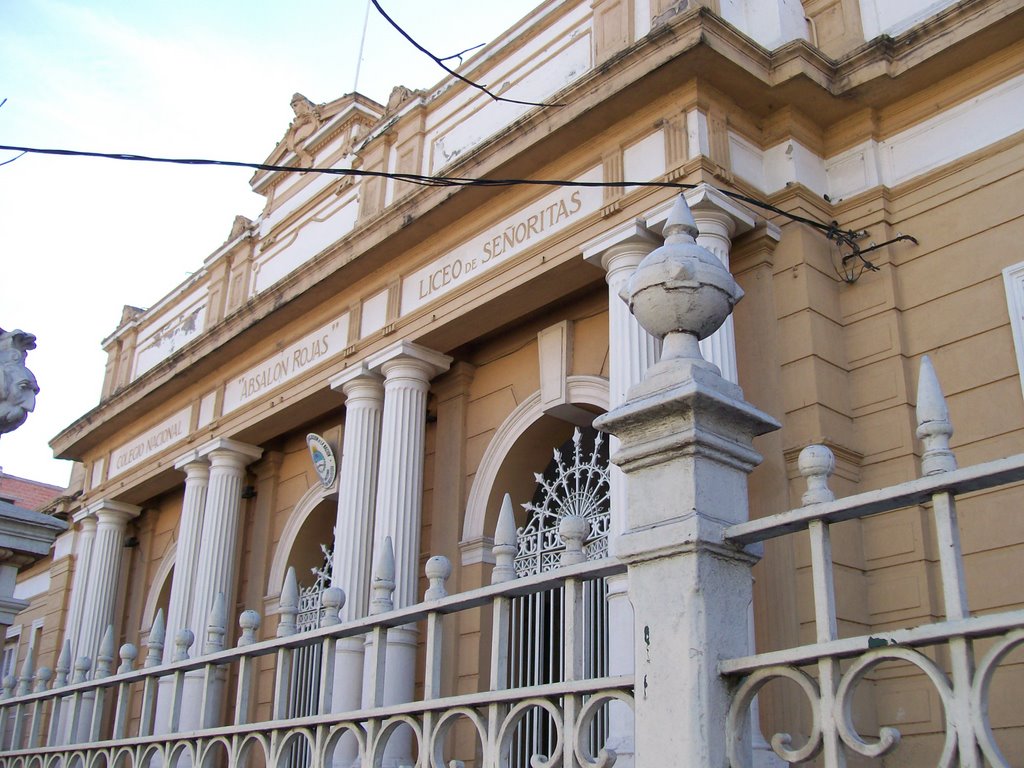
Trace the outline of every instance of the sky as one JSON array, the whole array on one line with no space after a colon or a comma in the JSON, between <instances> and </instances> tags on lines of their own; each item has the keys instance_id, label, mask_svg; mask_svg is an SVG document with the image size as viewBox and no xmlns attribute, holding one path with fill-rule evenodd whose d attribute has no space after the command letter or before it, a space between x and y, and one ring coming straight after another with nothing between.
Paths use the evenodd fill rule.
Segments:
<instances>
[{"instance_id":1,"label":"sky","mask_svg":"<svg viewBox=\"0 0 1024 768\"><path fill-rule=\"evenodd\" d=\"M9 145L262 162L293 119L290 98L297 91L319 104L353 90L364 20L368 19L357 90L384 104L395 84L415 88L435 86L445 73L405 41L363 0L294 0L289 3L193 0L165 3L118 0L0 0L0 102L0 144ZM31 332L39 338L26 363L41 385L36 408L21 428L0 437L0 467L6 473L65 486L72 463L53 459L49 439L98 404L106 358L100 342L115 330L124 304L148 308L184 280L227 238L235 214L257 218L264 199L249 190L249 170L25 155L0 167L0 328ZM532 9L540 0L467 3L462 0L380 0L382 7L421 44L443 57L495 38ZM17 155L0 151L0 163Z\"/></svg>"}]
</instances>

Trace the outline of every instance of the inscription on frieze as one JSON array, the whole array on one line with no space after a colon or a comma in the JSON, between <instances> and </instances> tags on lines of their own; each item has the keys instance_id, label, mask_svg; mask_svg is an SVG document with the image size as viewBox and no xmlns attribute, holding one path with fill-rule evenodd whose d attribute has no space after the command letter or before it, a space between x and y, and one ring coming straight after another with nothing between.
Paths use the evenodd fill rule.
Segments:
<instances>
[{"instance_id":1,"label":"inscription on frieze","mask_svg":"<svg viewBox=\"0 0 1024 768\"><path fill-rule=\"evenodd\" d=\"M300 339L283 350L229 381L225 386L223 412L225 414L256 400L261 396L281 386L330 358L341 354L347 346L349 317L347 313Z\"/></svg>"},{"instance_id":2,"label":"inscription on frieze","mask_svg":"<svg viewBox=\"0 0 1024 768\"><path fill-rule=\"evenodd\" d=\"M566 187L555 190L484 231L425 266L403 278L401 294L401 314L405 315L438 298L561 231L600 208L603 194L600 188L578 187ZM595 167L579 177L578 181L600 181L602 177L601 167Z\"/></svg>"}]
</instances>

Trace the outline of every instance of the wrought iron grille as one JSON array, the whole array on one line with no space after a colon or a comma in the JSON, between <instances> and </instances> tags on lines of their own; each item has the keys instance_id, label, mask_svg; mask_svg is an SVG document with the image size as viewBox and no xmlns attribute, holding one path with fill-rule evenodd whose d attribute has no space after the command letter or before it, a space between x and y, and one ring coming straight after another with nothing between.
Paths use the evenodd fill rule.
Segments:
<instances>
[{"instance_id":1,"label":"wrought iron grille","mask_svg":"<svg viewBox=\"0 0 1024 768\"><path fill-rule=\"evenodd\" d=\"M322 662L322 647L319 643L296 647L292 661L289 710L292 717L304 717L317 714L320 695L320 673ZM296 620L296 631L301 633L319 629L323 624L325 611L322 600L323 591L330 586L333 567L333 549L321 543L323 562L321 567L310 569L315 581L308 586L300 587ZM286 768L308 768L312 757L305 744L297 740L290 747Z\"/></svg>"},{"instance_id":2,"label":"wrought iron grille","mask_svg":"<svg viewBox=\"0 0 1024 768\"><path fill-rule=\"evenodd\" d=\"M584 543L584 552L589 561L607 557L610 520L610 493L608 449L604 436L595 430L577 428L571 439L556 449L544 473L535 475L536 487L533 499L523 506L527 514L526 523L517 530L517 550L514 565L518 577L542 574L558 567L565 545L558 533L559 522L566 516L582 517L590 523L590 532ZM561 682L564 663L563 649L559 640L564 594L557 589L514 598L510 603L509 681L515 688ZM608 674L608 649L607 586L604 579L585 583L583 597L584 672L586 677L602 677ZM539 710L534 710L520 722L513 739L509 764L511 768L527 768L533 755L551 755L555 747L556 736L551 718ZM607 714L603 711L595 718L589 734L589 747L593 755L604 745L608 731Z\"/></svg>"}]
</instances>

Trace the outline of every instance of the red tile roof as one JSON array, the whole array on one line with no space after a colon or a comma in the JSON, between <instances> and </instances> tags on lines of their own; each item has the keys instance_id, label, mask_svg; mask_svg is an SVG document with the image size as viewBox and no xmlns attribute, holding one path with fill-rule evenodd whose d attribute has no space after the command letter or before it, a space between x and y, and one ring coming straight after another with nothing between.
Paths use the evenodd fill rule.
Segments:
<instances>
[{"instance_id":1,"label":"red tile roof","mask_svg":"<svg viewBox=\"0 0 1024 768\"><path fill-rule=\"evenodd\" d=\"M32 510L37 510L65 492L64 488L7 474L0 471L0 499L9 501L18 506Z\"/></svg>"}]
</instances>

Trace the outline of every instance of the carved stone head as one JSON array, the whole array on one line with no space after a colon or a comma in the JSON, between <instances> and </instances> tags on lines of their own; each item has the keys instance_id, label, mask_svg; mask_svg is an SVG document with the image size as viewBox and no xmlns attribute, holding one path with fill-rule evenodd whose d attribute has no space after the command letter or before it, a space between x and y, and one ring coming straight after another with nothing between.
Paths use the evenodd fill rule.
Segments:
<instances>
[{"instance_id":1,"label":"carved stone head","mask_svg":"<svg viewBox=\"0 0 1024 768\"><path fill-rule=\"evenodd\" d=\"M35 400L39 390L35 377L25 364L28 351L36 347L36 336L17 330L9 332L0 328L0 435L10 432L23 424L35 407Z\"/></svg>"}]
</instances>

